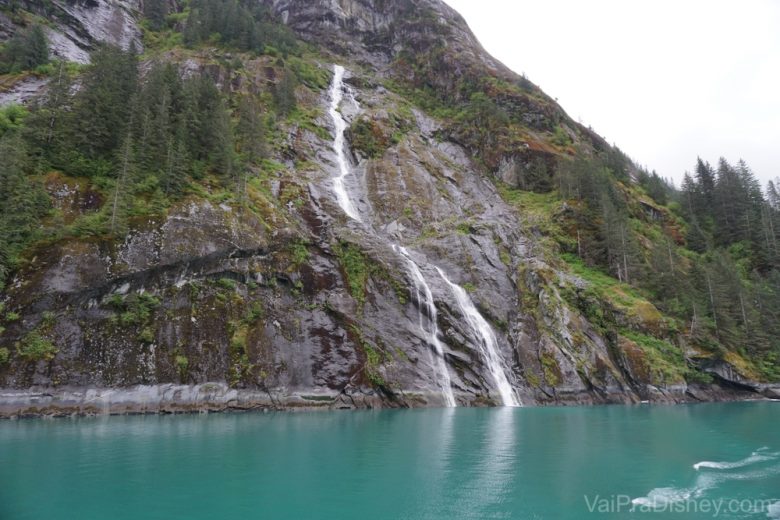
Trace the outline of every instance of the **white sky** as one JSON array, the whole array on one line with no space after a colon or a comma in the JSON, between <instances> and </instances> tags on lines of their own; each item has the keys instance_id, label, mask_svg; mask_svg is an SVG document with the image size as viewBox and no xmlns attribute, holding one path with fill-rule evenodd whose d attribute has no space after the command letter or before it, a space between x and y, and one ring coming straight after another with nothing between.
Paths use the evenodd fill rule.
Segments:
<instances>
[{"instance_id":1,"label":"white sky","mask_svg":"<svg viewBox=\"0 0 780 520\"><path fill-rule=\"evenodd\" d=\"M697 155L714 164L721 155L732 163L743 157L762 182L780 175L780 0L444 0L462 14L487 51L518 73L522 73L557 100L571 117L591 127L639 163L678 183L685 171L693 169Z\"/></svg>"}]
</instances>

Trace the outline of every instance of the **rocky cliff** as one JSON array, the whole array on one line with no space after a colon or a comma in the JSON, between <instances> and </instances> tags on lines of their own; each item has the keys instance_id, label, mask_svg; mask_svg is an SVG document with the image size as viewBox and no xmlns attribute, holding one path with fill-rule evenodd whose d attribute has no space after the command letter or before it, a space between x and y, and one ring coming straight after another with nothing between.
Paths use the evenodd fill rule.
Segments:
<instances>
[{"instance_id":1,"label":"rocky cliff","mask_svg":"<svg viewBox=\"0 0 780 520\"><path fill-rule=\"evenodd\" d=\"M607 147L597 135L571 121L555 102L486 54L459 15L438 0L265 0L270 9L314 49L304 58L325 81L299 87L295 96L312 120L279 122L280 139L263 169L256 171L250 191L261 211L249 211L207 187L178 201L158 217L134 222L124 238L59 239L33 249L7 285L3 300L8 314L0 340L13 355L0 369L0 415L246 408L440 406L448 403L441 383L444 369L457 406L506 404L497 385L496 362L485 349L492 335L499 368L517 401L523 405L692 400L736 397L772 391L718 365L712 370L722 384L697 384L683 377L661 377L638 345L592 321L589 282L557 262L529 211L506 196L522 173L538 162L553 165L574 153L594 153ZM142 48L139 4L114 0L54 1L45 9L30 1L28 11L49 21L50 45L57 56L82 63L97 41ZM223 51L209 48L187 53L173 47L143 59L165 59L185 70L207 70L225 92L261 91L276 80L272 56L246 57L240 74L214 57ZM517 133L479 136L453 125L441 102L471 103L463 84L482 77ZM107 202L88 184L53 171L45 177L46 191L62 218L74 220ZM616 323L644 334L665 334L665 323L653 305L639 297L624 306L603 308ZM346 176L335 143L340 124L329 111L334 98L334 63L346 68L336 113L345 121ZM57 351L35 361L16 354L20 343L38 338L51 342ZM466 293L489 330L475 326L458 298ZM355 219L346 214L334 181L341 176ZM429 306L411 264L417 265L434 305ZM13 33L14 22L4 14L0 21L4 33ZM25 89L19 82L7 88L3 100L23 98L7 94Z\"/></svg>"}]
</instances>

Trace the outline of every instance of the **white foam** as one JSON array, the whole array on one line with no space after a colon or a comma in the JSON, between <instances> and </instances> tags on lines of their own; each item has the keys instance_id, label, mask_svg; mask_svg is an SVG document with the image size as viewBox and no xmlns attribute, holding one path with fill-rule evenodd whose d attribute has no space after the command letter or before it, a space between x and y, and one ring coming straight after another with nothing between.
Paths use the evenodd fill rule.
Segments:
<instances>
[{"instance_id":1,"label":"white foam","mask_svg":"<svg viewBox=\"0 0 780 520\"><path fill-rule=\"evenodd\" d=\"M761 480L780 474L780 464L769 464L769 465L744 471L708 471L698 474L693 486L686 488L665 487L652 489L646 496L636 498L631 501L634 506L655 509L661 509L672 503L685 501L701 497L708 491L717 487L722 483L730 481L742 481ZM728 465L728 469L743 468L755 463L775 460L780 454L758 450L762 453L755 452L745 459L732 463L712 463L718 467L697 464L700 468L724 469L720 466ZM780 501L771 505L769 511L778 516L769 516L780 520Z\"/></svg>"},{"instance_id":2,"label":"white foam","mask_svg":"<svg viewBox=\"0 0 780 520\"><path fill-rule=\"evenodd\" d=\"M632 499L632 504L636 506L654 509L664 508L673 503L680 502L688 500L696 494L696 490L684 488L664 487L666 488L656 488L650 491L647 496Z\"/></svg>"},{"instance_id":3,"label":"white foam","mask_svg":"<svg viewBox=\"0 0 780 520\"><path fill-rule=\"evenodd\" d=\"M774 460L780 453L773 453L767 452L768 448L764 447L754 452L749 456L741 460L733 462L701 461L693 465L693 468L698 471L702 468L720 470L727 470L745 467L754 464Z\"/></svg>"},{"instance_id":4,"label":"white foam","mask_svg":"<svg viewBox=\"0 0 780 520\"><path fill-rule=\"evenodd\" d=\"M769 519L773 519L777 520L780 519L780 500L768 506L767 511L767 516Z\"/></svg>"}]
</instances>

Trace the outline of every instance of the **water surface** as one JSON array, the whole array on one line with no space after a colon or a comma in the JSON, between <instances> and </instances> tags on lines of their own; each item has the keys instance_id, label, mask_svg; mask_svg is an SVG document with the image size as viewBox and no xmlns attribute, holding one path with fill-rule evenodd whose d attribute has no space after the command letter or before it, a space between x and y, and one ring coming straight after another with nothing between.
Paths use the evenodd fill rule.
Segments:
<instances>
[{"instance_id":1,"label":"water surface","mask_svg":"<svg viewBox=\"0 0 780 520\"><path fill-rule=\"evenodd\" d=\"M692 512L692 508L707 503L765 500L752 510L720 511L718 518L780 518L780 506L766 506L780 496L780 403L758 402L709 405L570 408L466 409L116 417L0 422L0 519L225 519L229 518L418 519L482 518L562 519L599 517L599 506L612 511L607 518L713 518L713 512ZM674 513L673 505L688 508Z\"/></svg>"}]
</instances>

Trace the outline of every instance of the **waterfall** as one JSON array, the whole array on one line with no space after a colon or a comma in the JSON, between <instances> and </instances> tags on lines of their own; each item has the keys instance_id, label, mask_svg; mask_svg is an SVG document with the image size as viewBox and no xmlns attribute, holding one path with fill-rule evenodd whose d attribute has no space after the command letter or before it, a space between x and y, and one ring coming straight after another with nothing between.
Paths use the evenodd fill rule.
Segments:
<instances>
[{"instance_id":1,"label":"waterfall","mask_svg":"<svg viewBox=\"0 0 780 520\"><path fill-rule=\"evenodd\" d=\"M421 271L405 248L392 243L393 250L403 258L414 281L421 329L427 341L435 350L435 357L432 361L436 379L448 407L457 406L451 387L451 380L444 356L443 347L438 337L437 312L431 290ZM463 314L478 341L478 347L484 358L493 377L504 406L519 406L519 403L503 370L494 333L486 321L479 313L463 288L451 282L439 268L434 266L441 276L453 291ZM347 123L339 111L344 89L343 79L345 71L342 65L334 65L334 76L329 91L330 98L329 113L333 121L335 131L333 146L340 172L333 180L333 186L339 205L349 218L358 222L362 220L349 195L345 182L350 170L344 148L344 133L347 127ZM427 327L425 312L429 323Z\"/></svg>"},{"instance_id":2,"label":"waterfall","mask_svg":"<svg viewBox=\"0 0 780 520\"><path fill-rule=\"evenodd\" d=\"M410 256L405 248L393 244L393 250L401 255L406 262L415 285L415 297L418 307L419 325L428 343L435 350L435 356L431 355L431 360L434 367L436 379L441 389L448 407L457 407L451 386L451 381L445 360L443 347L438 337L437 311L431 290L418 266Z\"/></svg>"},{"instance_id":3,"label":"waterfall","mask_svg":"<svg viewBox=\"0 0 780 520\"><path fill-rule=\"evenodd\" d=\"M493 330L476 308L464 288L450 281L446 275L439 267L435 267L439 274L451 289L470 329L475 335L481 352L495 383L504 406L521 406L514 393L505 373L498 351L497 341Z\"/></svg>"},{"instance_id":4,"label":"waterfall","mask_svg":"<svg viewBox=\"0 0 780 520\"><path fill-rule=\"evenodd\" d=\"M337 200L343 211L352 219L359 222L361 218L349 197L345 184L345 180L350 171L344 149L344 133L348 125L338 110L343 96L343 78L345 70L342 65L334 65L334 75L330 90L330 100L329 113L335 128L335 134L333 144L333 149L336 155L339 171L339 175L334 178L333 185Z\"/></svg>"}]
</instances>

